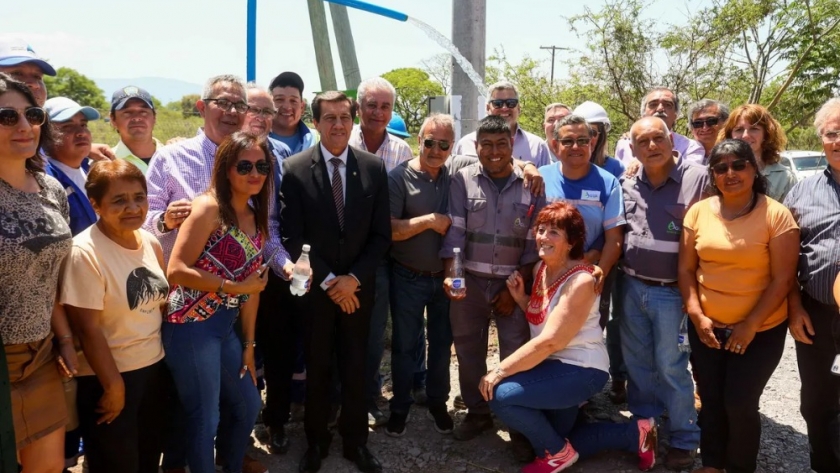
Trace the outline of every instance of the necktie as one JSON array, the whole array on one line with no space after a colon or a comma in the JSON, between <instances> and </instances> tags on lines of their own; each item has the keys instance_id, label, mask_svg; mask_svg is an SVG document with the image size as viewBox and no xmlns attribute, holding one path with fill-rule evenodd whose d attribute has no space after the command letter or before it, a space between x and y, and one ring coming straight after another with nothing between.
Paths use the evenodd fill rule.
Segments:
<instances>
[{"instance_id":1,"label":"necktie","mask_svg":"<svg viewBox=\"0 0 840 473\"><path fill-rule=\"evenodd\" d=\"M339 158L332 158L329 162L333 165L332 180L331 179L332 187L332 191L334 199L339 222L342 229L344 228L344 197L341 177L339 171L339 167L342 162Z\"/></svg>"}]
</instances>

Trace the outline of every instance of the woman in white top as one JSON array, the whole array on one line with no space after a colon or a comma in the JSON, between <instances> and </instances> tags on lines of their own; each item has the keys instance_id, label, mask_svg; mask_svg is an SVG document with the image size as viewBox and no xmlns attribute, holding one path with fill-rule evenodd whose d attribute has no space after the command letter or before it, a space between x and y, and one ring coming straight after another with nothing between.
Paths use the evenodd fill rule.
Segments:
<instances>
[{"instance_id":1,"label":"woman in white top","mask_svg":"<svg viewBox=\"0 0 840 473\"><path fill-rule=\"evenodd\" d=\"M653 419L641 419L631 423L597 423L575 426L579 405L601 391L608 378L608 359L599 322L599 297L595 292L595 279L592 274L593 268L583 260L585 226L580 212L568 203L558 202L545 207L538 215L535 224L536 242L542 262L535 265L532 295L526 295L522 276L517 271L511 275L507 284L518 305L525 311L531 329L531 340L505 359L498 368L488 373L479 384L480 391L498 418L512 429L520 432L528 438L537 453L536 460L522 468L522 473L555 473L566 469L576 462L579 455L588 456L607 449L617 449L639 453L639 470L648 471L655 463L656 429Z\"/></svg>"}]
</instances>

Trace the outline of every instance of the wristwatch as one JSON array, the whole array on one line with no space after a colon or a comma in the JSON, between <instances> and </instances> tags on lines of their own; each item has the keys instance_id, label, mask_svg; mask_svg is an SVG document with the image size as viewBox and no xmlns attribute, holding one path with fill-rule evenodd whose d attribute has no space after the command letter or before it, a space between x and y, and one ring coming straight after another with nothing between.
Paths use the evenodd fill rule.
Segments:
<instances>
[{"instance_id":1,"label":"wristwatch","mask_svg":"<svg viewBox=\"0 0 840 473\"><path fill-rule=\"evenodd\" d=\"M163 212L160 216L156 223L157 228L160 233L167 233L172 230L166 227L164 216L165 218L165 212Z\"/></svg>"}]
</instances>

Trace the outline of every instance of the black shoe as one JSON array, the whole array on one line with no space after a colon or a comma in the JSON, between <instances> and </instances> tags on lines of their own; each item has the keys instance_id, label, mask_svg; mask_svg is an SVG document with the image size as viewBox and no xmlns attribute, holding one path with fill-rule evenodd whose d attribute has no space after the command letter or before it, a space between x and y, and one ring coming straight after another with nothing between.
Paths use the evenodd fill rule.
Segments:
<instances>
[{"instance_id":1,"label":"black shoe","mask_svg":"<svg viewBox=\"0 0 840 473\"><path fill-rule=\"evenodd\" d=\"M365 473L382 473L382 467L380 463L369 451L366 446L359 446L361 447L349 448L344 448L344 457L354 463L361 472Z\"/></svg>"},{"instance_id":2,"label":"black shoe","mask_svg":"<svg viewBox=\"0 0 840 473\"><path fill-rule=\"evenodd\" d=\"M391 411L389 419L388 419L385 433L389 436L394 437L402 437L406 431L406 425L408 417L408 413L400 413Z\"/></svg>"},{"instance_id":3,"label":"black shoe","mask_svg":"<svg viewBox=\"0 0 840 473\"><path fill-rule=\"evenodd\" d=\"M492 416L489 414L478 414L468 413L464 419L453 431L453 436L456 440L465 441L471 440L481 434L483 431L491 429L494 426Z\"/></svg>"},{"instance_id":4,"label":"black shoe","mask_svg":"<svg viewBox=\"0 0 840 473\"><path fill-rule=\"evenodd\" d=\"M298 471L301 473L314 473L320 470L321 465L321 461L324 455L323 455L319 446L309 446L307 449L303 457L300 462Z\"/></svg>"},{"instance_id":5,"label":"black shoe","mask_svg":"<svg viewBox=\"0 0 840 473\"><path fill-rule=\"evenodd\" d=\"M509 430L511 441L511 448L514 458L519 462L523 464L530 463L536 458L535 452L529 440L522 434L516 431Z\"/></svg>"},{"instance_id":6,"label":"black shoe","mask_svg":"<svg viewBox=\"0 0 840 473\"><path fill-rule=\"evenodd\" d=\"M269 453L282 455L288 453L290 446L290 439L286 436L284 427L281 426L276 428L268 428L269 438L268 447Z\"/></svg>"},{"instance_id":7,"label":"black shoe","mask_svg":"<svg viewBox=\"0 0 840 473\"><path fill-rule=\"evenodd\" d=\"M441 434L448 434L452 433L454 427L454 423L452 418L449 414L445 405L439 405L437 406L429 406L427 413L428 418L434 421L434 427L437 432Z\"/></svg>"}]
</instances>

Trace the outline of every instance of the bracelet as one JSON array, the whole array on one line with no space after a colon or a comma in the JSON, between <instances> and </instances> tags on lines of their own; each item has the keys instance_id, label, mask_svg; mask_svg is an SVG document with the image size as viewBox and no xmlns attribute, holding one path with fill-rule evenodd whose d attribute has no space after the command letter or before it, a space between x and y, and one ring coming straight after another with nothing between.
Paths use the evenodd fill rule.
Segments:
<instances>
[{"instance_id":1,"label":"bracelet","mask_svg":"<svg viewBox=\"0 0 840 473\"><path fill-rule=\"evenodd\" d=\"M224 293L223 289L226 281L227 280L223 279L222 280L216 292L219 293Z\"/></svg>"},{"instance_id":2,"label":"bracelet","mask_svg":"<svg viewBox=\"0 0 840 473\"><path fill-rule=\"evenodd\" d=\"M256 347L256 341L252 341L254 340L250 341L244 341L243 343L243 347L245 348L252 347Z\"/></svg>"}]
</instances>

